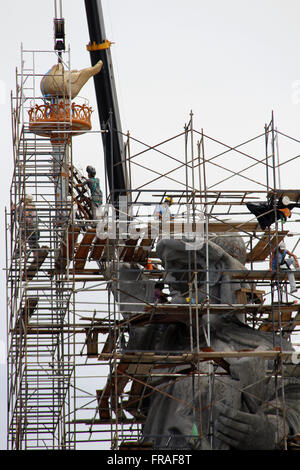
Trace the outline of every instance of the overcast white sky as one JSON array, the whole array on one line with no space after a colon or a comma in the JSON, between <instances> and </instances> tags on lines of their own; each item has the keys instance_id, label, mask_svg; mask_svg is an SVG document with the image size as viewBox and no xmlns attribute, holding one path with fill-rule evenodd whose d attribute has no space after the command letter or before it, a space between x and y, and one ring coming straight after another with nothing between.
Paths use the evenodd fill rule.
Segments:
<instances>
[{"instance_id":1,"label":"overcast white sky","mask_svg":"<svg viewBox=\"0 0 300 470\"><path fill-rule=\"evenodd\" d=\"M184 0L103 0L107 38L114 42L112 52L123 131L129 130L136 137L150 144L156 143L181 131L190 111L194 112L195 126L231 146L260 133L274 109L276 124L280 130L299 139L300 93L300 5L298 0ZM9 189L12 173L10 91L15 85L15 67L20 65L20 46L22 41L25 49L53 49L53 0L18 0L1 15L1 40L0 108L1 118L1 169L3 177L0 189L1 219L1 270L0 359L1 429L0 448L5 446L5 391L3 347L5 339L5 278L3 268L5 264L4 209L9 203ZM71 45L72 68L81 68L91 64L86 45L89 41L83 0L63 0L63 15L66 21L66 42ZM98 134L87 141L86 136L78 138L78 144L74 143L74 163L84 168L88 162L96 166L100 177L103 171L102 153L98 146ZM92 80L83 88L81 95L87 97L94 108L94 129L99 128ZM290 187L297 188L299 171L296 166L292 174L287 172L286 180L291 182ZM50 60L45 66L45 73L52 64Z\"/></svg>"}]
</instances>

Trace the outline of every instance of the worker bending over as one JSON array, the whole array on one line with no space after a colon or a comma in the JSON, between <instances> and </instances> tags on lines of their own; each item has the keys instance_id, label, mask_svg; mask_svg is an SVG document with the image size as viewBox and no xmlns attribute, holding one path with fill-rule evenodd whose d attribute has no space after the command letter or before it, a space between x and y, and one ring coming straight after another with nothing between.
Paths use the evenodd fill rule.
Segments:
<instances>
[{"instance_id":1,"label":"worker bending over","mask_svg":"<svg viewBox=\"0 0 300 470\"><path fill-rule=\"evenodd\" d=\"M286 246L284 242L282 242L273 250L270 260L270 270L276 271L277 267L281 270L287 270L288 278L290 286L290 292L291 294L297 291L296 283L295 278L293 271L299 268L299 264L296 255L286 249ZM289 258L285 258L288 254Z\"/></svg>"}]
</instances>

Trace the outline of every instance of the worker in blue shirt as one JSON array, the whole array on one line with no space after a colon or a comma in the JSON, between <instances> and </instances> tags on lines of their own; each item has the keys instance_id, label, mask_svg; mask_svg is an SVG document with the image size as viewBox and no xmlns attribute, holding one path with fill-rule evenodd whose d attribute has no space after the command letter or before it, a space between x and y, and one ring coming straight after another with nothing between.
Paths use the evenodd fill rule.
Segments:
<instances>
[{"instance_id":1,"label":"worker in blue shirt","mask_svg":"<svg viewBox=\"0 0 300 470\"><path fill-rule=\"evenodd\" d=\"M272 254L270 260L270 270L276 271L277 267L281 270L287 270L290 287L290 293L296 292L297 290L295 279L293 272L295 269L299 268L298 260L295 254L286 249L286 246L284 242L281 242L275 249Z\"/></svg>"},{"instance_id":2,"label":"worker in blue shirt","mask_svg":"<svg viewBox=\"0 0 300 470\"><path fill-rule=\"evenodd\" d=\"M160 220L170 220L172 217L170 210L170 206L173 204L173 200L171 197L167 196L162 204L158 204L155 209L155 217Z\"/></svg>"}]
</instances>

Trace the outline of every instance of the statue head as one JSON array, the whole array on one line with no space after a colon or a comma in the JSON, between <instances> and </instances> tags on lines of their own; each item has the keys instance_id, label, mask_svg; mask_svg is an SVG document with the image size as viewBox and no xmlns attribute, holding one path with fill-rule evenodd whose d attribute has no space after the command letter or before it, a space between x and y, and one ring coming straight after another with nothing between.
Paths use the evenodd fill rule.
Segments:
<instances>
[{"instance_id":1,"label":"statue head","mask_svg":"<svg viewBox=\"0 0 300 470\"><path fill-rule=\"evenodd\" d=\"M242 238L237 236L219 236L210 238L207 243L204 243L201 248L193 250L187 248L187 244L184 240L167 239L163 239L158 242L156 249L157 253L161 260L166 273L164 280L170 287L170 291L173 303L186 303L186 299L190 294L191 290L188 286L194 286L194 272L197 272L197 285L198 303L202 302L209 296L211 303L220 304L237 303L236 298L236 292L240 287L240 283L230 283L230 275L225 272L236 268L238 270L245 269L244 263L246 258L246 249Z\"/></svg>"}]
</instances>

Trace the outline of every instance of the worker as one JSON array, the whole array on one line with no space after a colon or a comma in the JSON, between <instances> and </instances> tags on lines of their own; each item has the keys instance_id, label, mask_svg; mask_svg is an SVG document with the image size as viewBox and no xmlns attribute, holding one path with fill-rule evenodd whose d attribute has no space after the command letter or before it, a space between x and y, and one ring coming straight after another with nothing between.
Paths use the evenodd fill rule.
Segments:
<instances>
[{"instance_id":1,"label":"worker","mask_svg":"<svg viewBox=\"0 0 300 470\"><path fill-rule=\"evenodd\" d=\"M173 204L173 200L171 197L167 196L162 204L158 204L155 209L155 217L158 219L163 221L170 220L172 217L170 210L170 206Z\"/></svg>"},{"instance_id":2,"label":"worker","mask_svg":"<svg viewBox=\"0 0 300 470\"><path fill-rule=\"evenodd\" d=\"M246 206L251 213L256 216L258 222L263 231L267 227L269 227L278 220L284 223L291 217L292 213L291 211L295 208L300 208L300 203L292 202L288 196L284 196L279 198L274 207L274 197L272 194L267 201L258 202L250 203L246 203Z\"/></svg>"},{"instance_id":3,"label":"worker","mask_svg":"<svg viewBox=\"0 0 300 470\"><path fill-rule=\"evenodd\" d=\"M282 241L275 249L272 253L270 260L270 270L276 270L278 265L279 270L287 270L288 278L290 286L290 294L295 293L297 290L294 273L292 272L299 268L298 260L295 254L286 249L286 244ZM289 258L285 258L288 254Z\"/></svg>"},{"instance_id":4,"label":"worker","mask_svg":"<svg viewBox=\"0 0 300 470\"><path fill-rule=\"evenodd\" d=\"M147 259L146 270L153 270L153 265L150 258Z\"/></svg>"},{"instance_id":5,"label":"worker","mask_svg":"<svg viewBox=\"0 0 300 470\"><path fill-rule=\"evenodd\" d=\"M191 296L193 297L186 297L186 302L190 304L195 304L196 302L195 297Z\"/></svg>"},{"instance_id":6,"label":"worker","mask_svg":"<svg viewBox=\"0 0 300 470\"><path fill-rule=\"evenodd\" d=\"M38 258L39 243L38 243L40 236L40 232L38 224L38 220L37 211L34 203L33 202L33 197L31 194L27 194L21 199L20 204L16 206L12 203L12 212L15 218L19 222L20 232L20 237L21 247L26 253L26 242L27 242L34 258Z\"/></svg>"},{"instance_id":7,"label":"worker","mask_svg":"<svg viewBox=\"0 0 300 470\"><path fill-rule=\"evenodd\" d=\"M95 221L98 217L100 207L102 204L103 197L101 192L99 180L96 176L96 172L95 168L89 165L86 169L88 176L88 178L82 183L77 184L76 187L83 187L87 185L89 187L91 195L91 199L92 217Z\"/></svg>"},{"instance_id":8,"label":"worker","mask_svg":"<svg viewBox=\"0 0 300 470\"><path fill-rule=\"evenodd\" d=\"M168 296L164 293L163 292L164 287L164 283L157 282L159 283L155 283L154 287L153 298L155 303L167 303L168 301Z\"/></svg>"}]
</instances>

